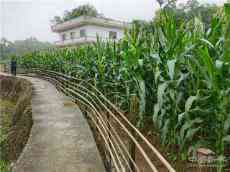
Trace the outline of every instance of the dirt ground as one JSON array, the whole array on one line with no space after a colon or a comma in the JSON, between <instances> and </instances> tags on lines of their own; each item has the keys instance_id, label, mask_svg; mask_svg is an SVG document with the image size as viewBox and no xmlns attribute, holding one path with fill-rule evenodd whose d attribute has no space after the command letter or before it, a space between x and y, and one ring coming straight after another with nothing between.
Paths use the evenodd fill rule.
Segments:
<instances>
[{"instance_id":1,"label":"dirt ground","mask_svg":"<svg viewBox=\"0 0 230 172\"><path fill-rule=\"evenodd\" d=\"M22 151L24 147L27 142L32 124L32 115L30 103L31 100L32 88L30 83L24 80L13 77L7 76L0 76L0 152L0 158L2 162L12 162L16 161Z\"/></svg>"}]
</instances>

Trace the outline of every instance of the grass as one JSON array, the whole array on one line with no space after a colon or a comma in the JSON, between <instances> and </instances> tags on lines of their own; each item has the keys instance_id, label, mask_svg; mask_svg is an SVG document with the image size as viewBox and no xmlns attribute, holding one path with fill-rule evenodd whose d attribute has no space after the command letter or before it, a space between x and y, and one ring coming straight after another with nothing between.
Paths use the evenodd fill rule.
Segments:
<instances>
[{"instance_id":1,"label":"grass","mask_svg":"<svg viewBox=\"0 0 230 172\"><path fill-rule=\"evenodd\" d=\"M0 160L0 171L3 172L9 172L9 163L2 160Z\"/></svg>"},{"instance_id":2,"label":"grass","mask_svg":"<svg viewBox=\"0 0 230 172\"><path fill-rule=\"evenodd\" d=\"M2 144L5 140L11 124L12 118L11 113L12 115L12 110L13 110L15 105L12 102L4 100L0 100L0 132L0 145L2 145ZM6 161L2 159L2 155L0 161L0 171L3 172L8 172L9 162ZM0 148L0 151L2 150L1 146ZM0 152L1 154L3 152Z\"/></svg>"}]
</instances>

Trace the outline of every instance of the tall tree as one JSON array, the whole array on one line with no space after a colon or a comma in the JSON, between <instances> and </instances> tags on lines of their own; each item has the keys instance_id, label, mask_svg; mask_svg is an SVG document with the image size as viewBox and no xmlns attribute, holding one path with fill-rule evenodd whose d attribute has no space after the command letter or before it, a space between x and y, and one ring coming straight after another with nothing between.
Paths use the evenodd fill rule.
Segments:
<instances>
[{"instance_id":1,"label":"tall tree","mask_svg":"<svg viewBox=\"0 0 230 172\"><path fill-rule=\"evenodd\" d=\"M211 21L211 16L215 13L217 12L220 7L218 7L215 5L205 4L201 4L196 0L189 0L185 3L180 4L178 5L176 0L170 0L163 5L164 10L169 11L171 11L175 15L177 22L178 23L186 21L188 21L193 18L195 17L199 17L204 23L206 28L207 28ZM159 11L158 11L155 16L155 19L158 20L159 18ZM162 2L162 0L158 0L158 2Z\"/></svg>"}]
</instances>

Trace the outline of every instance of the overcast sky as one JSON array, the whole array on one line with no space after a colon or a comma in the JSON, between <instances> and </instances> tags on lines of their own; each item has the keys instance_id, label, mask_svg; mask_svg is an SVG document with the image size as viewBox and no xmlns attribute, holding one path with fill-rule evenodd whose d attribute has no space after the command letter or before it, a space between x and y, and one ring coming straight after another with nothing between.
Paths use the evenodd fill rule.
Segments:
<instances>
[{"instance_id":1,"label":"overcast sky","mask_svg":"<svg viewBox=\"0 0 230 172\"><path fill-rule=\"evenodd\" d=\"M134 19L139 19L150 20L154 15L154 13L159 7L158 3L154 0L0 0L0 38L4 37L11 41L25 39L29 37L35 37L42 41L47 41L52 42L57 40L57 35L51 32L50 26L52 18L57 15L63 15L65 10L69 10L78 6L82 4L89 3L95 6L99 13L103 13L107 17L126 21L130 21ZM199 1L206 2L222 4L226 0L201 0ZM180 0L181 2L186 1L184 0Z\"/></svg>"}]
</instances>

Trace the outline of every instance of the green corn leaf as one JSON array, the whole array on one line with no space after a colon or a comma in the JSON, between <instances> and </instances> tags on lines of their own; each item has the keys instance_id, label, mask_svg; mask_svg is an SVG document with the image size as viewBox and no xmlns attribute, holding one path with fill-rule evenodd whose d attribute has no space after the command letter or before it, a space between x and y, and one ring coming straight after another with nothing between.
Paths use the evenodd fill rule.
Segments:
<instances>
[{"instance_id":1,"label":"green corn leaf","mask_svg":"<svg viewBox=\"0 0 230 172\"><path fill-rule=\"evenodd\" d=\"M176 60L176 59L172 59L174 60L169 60L167 61L168 71L169 76L172 81L174 77L175 68Z\"/></svg>"},{"instance_id":2,"label":"green corn leaf","mask_svg":"<svg viewBox=\"0 0 230 172\"><path fill-rule=\"evenodd\" d=\"M161 135L163 143L164 145L166 142L166 140L169 129L170 119L167 119L164 124L164 126L162 130L162 135Z\"/></svg>"},{"instance_id":3,"label":"green corn leaf","mask_svg":"<svg viewBox=\"0 0 230 172\"><path fill-rule=\"evenodd\" d=\"M142 122L144 113L145 113L146 99L146 91L145 84L144 80L140 79L138 79L139 89L138 91L140 100L139 103L139 120L140 118L139 122Z\"/></svg>"},{"instance_id":4,"label":"green corn leaf","mask_svg":"<svg viewBox=\"0 0 230 172\"><path fill-rule=\"evenodd\" d=\"M190 96L187 100L185 104L185 111L188 112L191 108L195 100L199 99L198 98L197 96Z\"/></svg>"},{"instance_id":5,"label":"green corn leaf","mask_svg":"<svg viewBox=\"0 0 230 172\"><path fill-rule=\"evenodd\" d=\"M157 120L158 114L160 110L160 106L157 102L154 106L154 111L153 118L153 122L155 122L156 124Z\"/></svg>"},{"instance_id":6,"label":"green corn leaf","mask_svg":"<svg viewBox=\"0 0 230 172\"><path fill-rule=\"evenodd\" d=\"M209 78L213 87L215 87L218 85L216 84L215 71L214 64L212 58L210 56L207 48L206 48L204 49L203 49L199 51L201 56L201 58L204 64L203 68L205 68L209 76Z\"/></svg>"},{"instance_id":7,"label":"green corn leaf","mask_svg":"<svg viewBox=\"0 0 230 172\"><path fill-rule=\"evenodd\" d=\"M230 128L230 116L224 123L224 129L225 133L229 133L228 132Z\"/></svg>"},{"instance_id":8,"label":"green corn leaf","mask_svg":"<svg viewBox=\"0 0 230 172\"><path fill-rule=\"evenodd\" d=\"M158 28L158 34L159 42L161 46L161 47L166 48L166 39L162 30L162 28Z\"/></svg>"},{"instance_id":9,"label":"green corn leaf","mask_svg":"<svg viewBox=\"0 0 230 172\"><path fill-rule=\"evenodd\" d=\"M204 25L199 18L195 17L194 22L195 30L193 31L197 34L200 34L196 36L203 36L204 32Z\"/></svg>"},{"instance_id":10,"label":"green corn leaf","mask_svg":"<svg viewBox=\"0 0 230 172\"><path fill-rule=\"evenodd\" d=\"M185 74L181 73L180 76L180 77L177 81L177 87L179 87L182 82L188 78L189 74Z\"/></svg>"},{"instance_id":11,"label":"green corn leaf","mask_svg":"<svg viewBox=\"0 0 230 172\"><path fill-rule=\"evenodd\" d=\"M201 128L202 127L198 127L198 128L189 129L186 134L185 139L185 141L192 140L194 136Z\"/></svg>"},{"instance_id":12,"label":"green corn leaf","mask_svg":"<svg viewBox=\"0 0 230 172\"><path fill-rule=\"evenodd\" d=\"M161 73L159 69L157 68L155 73L154 74L154 78L156 85L158 83Z\"/></svg>"},{"instance_id":13,"label":"green corn leaf","mask_svg":"<svg viewBox=\"0 0 230 172\"><path fill-rule=\"evenodd\" d=\"M182 112L184 113L180 113L178 116L178 124L180 124L187 114L187 112Z\"/></svg>"},{"instance_id":14,"label":"green corn leaf","mask_svg":"<svg viewBox=\"0 0 230 172\"><path fill-rule=\"evenodd\" d=\"M160 106L161 109L161 105L162 107L164 97L165 91L166 90L168 86L168 82L166 82L164 83L159 85L157 93L158 102Z\"/></svg>"},{"instance_id":15,"label":"green corn leaf","mask_svg":"<svg viewBox=\"0 0 230 172\"><path fill-rule=\"evenodd\" d=\"M208 40L203 38L201 39L200 39L203 43L207 44L210 48L215 49L215 46Z\"/></svg>"},{"instance_id":16,"label":"green corn leaf","mask_svg":"<svg viewBox=\"0 0 230 172\"><path fill-rule=\"evenodd\" d=\"M227 1L224 5L224 11L226 16L230 16L230 5Z\"/></svg>"},{"instance_id":17,"label":"green corn leaf","mask_svg":"<svg viewBox=\"0 0 230 172\"><path fill-rule=\"evenodd\" d=\"M230 143L230 135L228 135L226 136L221 140L224 142Z\"/></svg>"},{"instance_id":18,"label":"green corn leaf","mask_svg":"<svg viewBox=\"0 0 230 172\"><path fill-rule=\"evenodd\" d=\"M157 53L153 54L152 53L151 57L155 62L160 63L161 61L160 56L159 58L159 54L155 54Z\"/></svg>"},{"instance_id":19,"label":"green corn leaf","mask_svg":"<svg viewBox=\"0 0 230 172\"><path fill-rule=\"evenodd\" d=\"M183 149L186 143L187 142L192 140L194 136L201 128L202 127L198 127L198 128L189 129L187 132L185 137L183 138L181 138L181 142L180 147L181 151Z\"/></svg>"},{"instance_id":20,"label":"green corn leaf","mask_svg":"<svg viewBox=\"0 0 230 172\"><path fill-rule=\"evenodd\" d=\"M181 128L180 132L180 136L181 138L185 138L185 134L187 129L191 128L194 124L199 123L201 123L203 120L199 118L197 118L193 120L189 120L185 122Z\"/></svg>"},{"instance_id":21,"label":"green corn leaf","mask_svg":"<svg viewBox=\"0 0 230 172\"><path fill-rule=\"evenodd\" d=\"M163 127L164 121L164 117L166 114L166 110L165 109L161 109L159 116L157 121L158 123L159 128L162 129Z\"/></svg>"},{"instance_id":22,"label":"green corn leaf","mask_svg":"<svg viewBox=\"0 0 230 172\"><path fill-rule=\"evenodd\" d=\"M217 69L221 69L224 63L222 63L224 62L220 60L216 60L215 65Z\"/></svg>"},{"instance_id":23,"label":"green corn leaf","mask_svg":"<svg viewBox=\"0 0 230 172\"><path fill-rule=\"evenodd\" d=\"M230 62L230 48L229 50L230 42L230 21L229 23L230 19L230 5L229 5L230 3L225 3L224 8L224 14L225 18L224 16L225 23L223 27L224 27L224 55L223 60L226 62Z\"/></svg>"}]
</instances>

